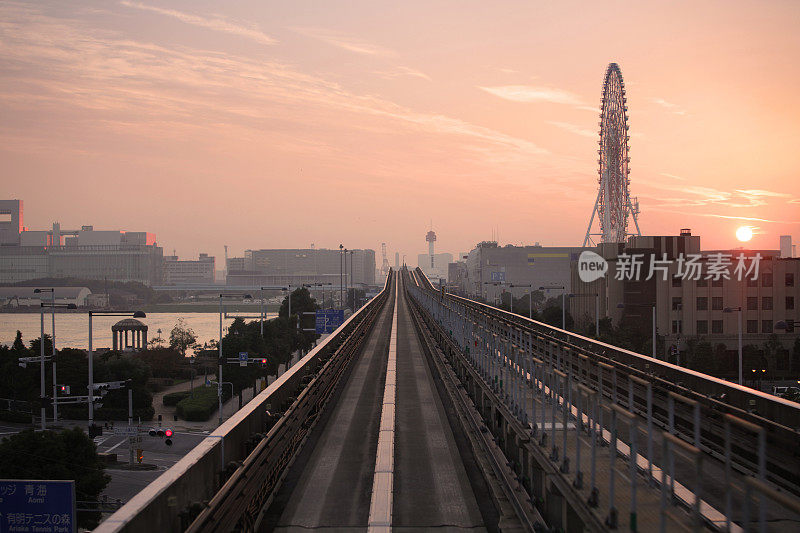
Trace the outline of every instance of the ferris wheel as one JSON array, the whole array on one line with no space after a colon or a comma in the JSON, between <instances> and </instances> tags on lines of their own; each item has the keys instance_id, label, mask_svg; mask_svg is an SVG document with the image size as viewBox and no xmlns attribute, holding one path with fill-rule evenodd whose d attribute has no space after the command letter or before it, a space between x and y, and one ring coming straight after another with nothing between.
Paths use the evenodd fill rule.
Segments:
<instances>
[{"instance_id":1,"label":"ferris wheel","mask_svg":"<svg viewBox=\"0 0 800 533\"><path fill-rule=\"evenodd\" d=\"M641 235L638 224L638 201L629 194L629 166L630 160L628 143L630 138L628 134L626 95L621 71L617 63L610 63L606 71L601 108L599 151L599 187L597 197L587 231L583 246L590 246L594 241L593 237L600 237L600 242L624 242L628 234L628 215L633 218L637 234ZM591 232L595 214L599 217L600 233Z\"/></svg>"}]
</instances>

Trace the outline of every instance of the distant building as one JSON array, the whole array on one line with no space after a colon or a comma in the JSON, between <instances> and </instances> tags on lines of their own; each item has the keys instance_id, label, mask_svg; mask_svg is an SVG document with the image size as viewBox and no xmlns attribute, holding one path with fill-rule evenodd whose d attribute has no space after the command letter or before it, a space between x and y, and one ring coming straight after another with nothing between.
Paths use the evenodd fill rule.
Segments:
<instances>
[{"instance_id":1,"label":"distant building","mask_svg":"<svg viewBox=\"0 0 800 533\"><path fill-rule=\"evenodd\" d=\"M166 256L164 259L164 285L204 285L215 283L215 258L202 252L197 260L179 260L177 256Z\"/></svg>"},{"instance_id":2,"label":"distant building","mask_svg":"<svg viewBox=\"0 0 800 533\"><path fill-rule=\"evenodd\" d=\"M546 297L555 297L566 291L571 293L570 263L577 260L581 252L589 248L577 247L567 247L519 246L508 245L501 247L494 241L483 241L467 254L466 273L461 281L461 290L468 296L482 298L487 301L495 301L502 292L511 292L517 298L527 294L529 290L537 291L541 287L547 288L544 292Z\"/></svg>"},{"instance_id":3,"label":"distant building","mask_svg":"<svg viewBox=\"0 0 800 533\"><path fill-rule=\"evenodd\" d=\"M6 213L11 221L7 223L0 223L0 230L3 246L0 246L0 283L12 283L41 278L62 278L103 279L115 281L134 281L149 285L161 284L163 276L163 250L156 243L155 234L145 232L97 231L91 226L82 226L80 230L64 230L57 221L49 231L28 231L22 224L22 202L17 200L0 201L0 214ZM21 229L15 236L15 228Z\"/></svg>"},{"instance_id":4,"label":"distant building","mask_svg":"<svg viewBox=\"0 0 800 533\"><path fill-rule=\"evenodd\" d=\"M39 308L41 302L51 302L53 297L50 292L42 293L38 293L34 292L37 287L24 287L17 286L13 287L0 287L0 306L13 308L18 307L34 307ZM54 287L55 304L73 304L79 307L84 307L88 305L89 299L93 296L90 290L86 287Z\"/></svg>"},{"instance_id":5,"label":"distant building","mask_svg":"<svg viewBox=\"0 0 800 533\"><path fill-rule=\"evenodd\" d=\"M800 259L781 257L779 250L751 250L741 249L700 251L700 236L693 236L689 230L683 230L679 236L631 236L625 244L601 244L593 250L608 262L608 273L589 283L581 282L577 261L571 268L573 292L593 297L570 298L570 313L580 322L595 322L595 293L600 295L600 318L611 317L613 323L636 323L640 331L652 332L652 313L655 306L657 334L665 340L662 356L685 352L689 339L703 339L715 345L721 343L731 350L738 349L738 307L742 309L742 331L745 344L763 344L775 333L784 346L789 347L800 332ZM643 260L639 279L616 279L622 261L628 262L632 254L642 254ZM735 271L740 253L744 255L747 267L759 255L757 279L744 275L740 281ZM677 259L693 254L699 255L700 277L686 276L689 267ZM707 278L710 268L721 260L729 262L726 276ZM647 279L652 257L661 260L666 258L665 272L655 271L651 279Z\"/></svg>"},{"instance_id":6,"label":"distant building","mask_svg":"<svg viewBox=\"0 0 800 533\"><path fill-rule=\"evenodd\" d=\"M370 249L354 250L347 254L347 265L345 269L341 252L337 249L314 249L274 249L246 250L241 267L235 268L231 261L240 258L229 258L226 284L235 286L274 285L291 284L295 286L305 283L329 283L338 286L340 281L340 272L348 284L362 285L374 285L376 268L375 251Z\"/></svg>"},{"instance_id":7,"label":"distant building","mask_svg":"<svg viewBox=\"0 0 800 533\"><path fill-rule=\"evenodd\" d=\"M23 200L0 200L0 246L18 245L20 233L23 231Z\"/></svg>"},{"instance_id":8,"label":"distant building","mask_svg":"<svg viewBox=\"0 0 800 533\"><path fill-rule=\"evenodd\" d=\"M226 275L232 272L240 272L245 270L245 257L231 257L226 259Z\"/></svg>"},{"instance_id":9,"label":"distant building","mask_svg":"<svg viewBox=\"0 0 800 533\"><path fill-rule=\"evenodd\" d=\"M448 265L453 262L453 255L449 253L435 253L431 261L431 254L418 254L418 265L429 278L434 279L447 279L448 269Z\"/></svg>"},{"instance_id":10,"label":"distant building","mask_svg":"<svg viewBox=\"0 0 800 533\"><path fill-rule=\"evenodd\" d=\"M447 286L449 292L460 293L463 286L464 286L467 273L466 262L464 261L456 261L448 264Z\"/></svg>"}]
</instances>

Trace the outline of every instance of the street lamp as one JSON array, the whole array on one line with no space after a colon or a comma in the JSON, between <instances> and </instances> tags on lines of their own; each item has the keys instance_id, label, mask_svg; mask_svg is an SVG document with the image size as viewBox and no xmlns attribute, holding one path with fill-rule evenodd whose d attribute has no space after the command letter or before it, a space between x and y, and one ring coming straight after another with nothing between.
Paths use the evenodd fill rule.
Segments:
<instances>
[{"instance_id":1,"label":"street lamp","mask_svg":"<svg viewBox=\"0 0 800 533\"><path fill-rule=\"evenodd\" d=\"M356 309L355 298L355 288L353 280L353 257L354 251L350 249L349 255L350 253L350 280L352 292L352 301L353 307L352 309L354 313Z\"/></svg>"},{"instance_id":2,"label":"street lamp","mask_svg":"<svg viewBox=\"0 0 800 533\"><path fill-rule=\"evenodd\" d=\"M222 424L223 413L222 396L222 386L223 378L222 374L223 364L222 341L223 335L223 298L237 297L247 299L251 299L251 295L244 293L219 293L219 339L218 346L219 350L218 363L219 369L218 380L218 393L219 411L218 418L219 422L218 426Z\"/></svg>"},{"instance_id":3,"label":"street lamp","mask_svg":"<svg viewBox=\"0 0 800 533\"><path fill-rule=\"evenodd\" d=\"M324 309L325 301L325 286L328 285L328 286L333 285L330 283L315 282L317 283L305 283L301 285L302 288L317 287L322 287L322 303L321 308Z\"/></svg>"},{"instance_id":4,"label":"street lamp","mask_svg":"<svg viewBox=\"0 0 800 533\"><path fill-rule=\"evenodd\" d=\"M595 296L595 309L596 321L595 319L596 325L596 336L599 340L599 293L580 293L576 294L569 294L569 298L580 297L584 297Z\"/></svg>"},{"instance_id":5,"label":"street lamp","mask_svg":"<svg viewBox=\"0 0 800 533\"><path fill-rule=\"evenodd\" d=\"M513 288L514 287L527 287L529 296L529 319L532 319L532 284L512 284L508 285ZM513 290L511 295L512 303L513 307Z\"/></svg>"},{"instance_id":6,"label":"street lamp","mask_svg":"<svg viewBox=\"0 0 800 533\"><path fill-rule=\"evenodd\" d=\"M146 318L146 314L142 311L88 311L88 324L89 328L88 343L88 396L87 400L89 408L89 421L90 429L94 424L94 405L93 407L94 395L93 368L93 345L92 322L94 316L116 316L138 318Z\"/></svg>"},{"instance_id":7,"label":"street lamp","mask_svg":"<svg viewBox=\"0 0 800 533\"><path fill-rule=\"evenodd\" d=\"M343 251L344 249L343 244L340 243L339 247L340 251L340 304L344 299L342 289L343 291L343 268L342 264L343 256Z\"/></svg>"},{"instance_id":8,"label":"street lamp","mask_svg":"<svg viewBox=\"0 0 800 533\"><path fill-rule=\"evenodd\" d=\"M617 308L622 309L628 307L648 307L652 308L652 357L657 360L657 340L656 331L657 333L656 324L656 308L655 304L624 303L617 304Z\"/></svg>"},{"instance_id":9,"label":"street lamp","mask_svg":"<svg viewBox=\"0 0 800 533\"><path fill-rule=\"evenodd\" d=\"M727 307L723 309L724 313L738 312L738 384L743 385L743 376L742 372L743 358L742 335L742 314L743 308L740 306L736 307Z\"/></svg>"},{"instance_id":10,"label":"street lamp","mask_svg":"<svg viewBox=\"0 0 800 533\"><path fill-rule=\"evenodd\" d=\"M54 296L54 288L44 289L36 288L33 293L38 293L51 292L51 303L40 302L41 331L40 336L40 378L41 426L42 430L46 430L46 410L44 402L45 398L45 364L44 341L44 311L45 307L50 308L52 316L52 336L51 340L52 348L53 379L54 393L56 380L55 373L56 368L55 353L55 321L54 317L56 308L77 309L76 305L72 303L68 304L56 304ZM54 421L57 417L57 411L54 411ZM54 409L58 409L57 408L54 402Z\"/></svg>"},{"instance_id":11,"label":"street lamp","mask_svg":"<svg viewBox=\"0 0 800 533\"><path fill-rule=\"evenodd\" d=\"M562 292L562 329L566 331L566 324L565 315L566 317L565 308L565 304L566 292ZM542 286L538 288L541 290L560 289L565 291L566 290L565 286L550 286L546 287Z\"/></svg>"},{"instance_id":12,"label":"street lamp","mask_svg":"<svg viewBox=\"0 0 800 533\"><path fill-rule=\"evenodd\" d=\"M505 282L483 282L484 285L500 286L504 287L506 286ZM510 312L513 313L513 293L510 293L511 298L510 301L511 302L510 307ZM500 299L500 305L502 309L502 296Z\"/></svg>"}]
</instances>

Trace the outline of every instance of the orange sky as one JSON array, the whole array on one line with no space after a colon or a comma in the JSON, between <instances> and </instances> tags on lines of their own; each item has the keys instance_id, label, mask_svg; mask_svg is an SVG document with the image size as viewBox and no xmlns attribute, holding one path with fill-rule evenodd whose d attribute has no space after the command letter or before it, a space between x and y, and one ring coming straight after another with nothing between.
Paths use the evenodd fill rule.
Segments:
<instances>
[{"instance_id":1,"label":"orange sky","mask_svg":"<svg viewBox=\"0 0 800 533\"><path fill-rule=\"evenodd\" d=\"M800 235L800 62L800 2L495 2L473 1L235 2L102 1L90 2L0 2L0 145L4 198L24 199L26 226L42 230L58 219L65 228L91 223L97 228L155 232L166 251L189 257L203 251L222 257L224 243L235 256L250 247L369 247L380 251L380 243L411 257L426 250L424 236L432 219L440 251L465 252L499 228L501 242L581 245L596 194L598 109L606 64L619 62L628 90L631 142L631 192L640 199L642 232L673 235L686 226L702 236L704 248L736 247L734 230L743 223L757 227L753 247L777 248L779 234Z\"/></svg>"}]
</instances>

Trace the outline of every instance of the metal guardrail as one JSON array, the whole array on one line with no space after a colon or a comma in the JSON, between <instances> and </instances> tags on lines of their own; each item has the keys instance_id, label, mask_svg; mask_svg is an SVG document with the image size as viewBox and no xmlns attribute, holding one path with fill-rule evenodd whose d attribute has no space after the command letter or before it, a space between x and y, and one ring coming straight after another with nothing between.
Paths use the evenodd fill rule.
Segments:
<instances>
[{"instance_id":1,"label":"metal guardrail","mask_svg":"<svg viewBox=\"0 0 800 533\"><path fill-rule=\"evenodd\" d=\"M226 480L225 469L231 462L244 460L252 450L253 435L268 434L272 421L268 411L289 402L300 386L303 378L319 365L320 360L332 355L374 307L380 305L380 296L386 293L385 286L383 291L351 316L337 329L257 396L219 427L174 465L137 494L122 507L98 526L96 532L182 531L187 525L192 515L203 508L203 503L211 500Z\"/></svg>"},{"instance_id":2,"label":"metal guardrail","mask_svg":"<svg viewBox=\"0 0 800 533\"><path fill-rule=\"evenodd\" d=\"M797 493L798 440L794 429L671 382L651 367L644 371L626 363L628 358L635 357L726 386L731 385L744 394L752 392L745 388L608 345L460 297L448 295L435 289L421 271L416 271L414 288L428 310L486 380L504 396L516 418L527 425L526 401L529 386L542 393L542 406L555 394L563 399L564 428L571 416L587 418L580 413L581 398L587 395L596 397L593 403L607 404L614 424L622 410L647 419L647 457L652 458L652 423L656 420L666 431L664 454L670 457L661 474L661 481L669 479L669 493L685 502L694 514L693 526L698 527L701 519L716 526L727 517L700 501L699 474L693 480L693 494L681 487L687 497L677 496L673 450L686 448L697 452L691 457L699 461L702 453L708 453L726 463L725 482L730 491L732 469L758 476L760 483L769 480ZM639 468L654 477L652 460L633 461L636 443L634 438L629 449L632 469ZM796 409L796 405L753 391L757 397ZM755 491L780 504L782 500L752 484ZM549 426L554 427L558 404L554 402ZM538 431L535 410L530 431L533 437ZM603 408L593 410L602 429ZM764 506L759 504L759 522L765 523ZM554 442L551 459L558 460L558 447ZM608 518L614 523L616 514L612 504ZM578 410L564 408L578 400ZM565 456L561 471L570 471ZM632 418L624 423L632 427L636 425ZM668 518L670 513L663 506L662 515ZM576 477L576 484L582 483L582 474ZM575 391L573 383L585 385ZM542 417L541 429L547 422Z\"/></svg>"},{"instance_id":3,"label":"metal guardrail","mask_svg":"<svg viewBox=\"0 0 800 533\"><path fill-rule=\"evenodd\" d=\"M767 478L800 496L800 404L780 398L686 368L627 350L459 296L444 293L433 286L421 270L416 270L420 288L430 294L436 294L440 301L461 305L480 315L486 315L502 322L506 327L530 332L553 348L568 350L587 357L592 361L610 365L627 377L643 379L652 382L652 392L663 397L674 392L699 403L703 408L703 425L697 424L695 413L687 411L682 404L674 414L677 434L689 442L697 445L721 459L724 453L723 416L727 413L764 428L768 445ZM759 461L754 445L751 450L741 444L732 451L737 457L736 468L747 473L757 473ZM669 425L666 398L661 398L663 405L651 404L652 416L664 426ZM641 406L645 403L643 398L637 397L633 400Z\"/></svg>"}]
</instances>

